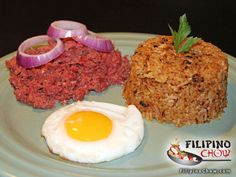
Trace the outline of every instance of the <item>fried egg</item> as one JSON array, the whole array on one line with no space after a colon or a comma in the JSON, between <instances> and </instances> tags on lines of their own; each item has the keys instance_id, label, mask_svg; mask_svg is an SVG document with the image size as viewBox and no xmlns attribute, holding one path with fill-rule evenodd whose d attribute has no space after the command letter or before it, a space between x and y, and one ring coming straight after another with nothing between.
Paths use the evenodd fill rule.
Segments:
<instances>
[{"instance_id":1,"label":"fried egg","mask_svg":"<svg viewBox=\"0 0 236 177\"><path fill-rule=\"evenodd\" d=\"M96 163L113 160L132 152L140 145L144 135L144 123L140 112L133 104L126 107L121 106L108 103L98 102L80 101L62 108L52 113L45 121L42 128L42 135L45 139L51 152L69 160L84 163Z\"/></svg>"}]
</instances>

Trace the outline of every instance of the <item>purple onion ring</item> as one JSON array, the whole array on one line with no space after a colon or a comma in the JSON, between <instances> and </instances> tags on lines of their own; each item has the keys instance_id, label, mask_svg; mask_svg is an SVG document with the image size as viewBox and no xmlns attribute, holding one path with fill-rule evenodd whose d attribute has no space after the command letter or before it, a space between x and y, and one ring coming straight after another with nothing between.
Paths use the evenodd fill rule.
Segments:
<instances>
[{"instance_id":1,"label":"purple onion ring","mask_svg":"<svg viewBox=\"0 0 236 177\"><path fill-rule=\"evenodd\" d=\"M65 38L77 36L83 35L87 35L88 33L86 26L83 24L78 22L66 20L58 20L60 21L55 21L51 23L49 27L47 32L48 36L49 36L56 39L59 38Z\"/></svg>"},{"instance_id":2,"label":"purple onion ring","mask_svg":"<svg viewBox=\"0 0 236 177\"><path fill-rule=\"evenodd\" d=\"M97 35L96 33L89 31L89 34L87 35L82 35L73 37L73 39L77 41L82 43L82 44L86 46L94 49L98 51L105 52L111 52L114 48L114 47L111 40L108 39Z\"/></svg>"},{"instance_id":3,"label":"purple onion ring","mask_svg":"<svg viewBox=\"0 0 236 177\"><path fill-rule=\"evenodd\" d=\"M41 36L36 36L28 39L23 42L19 47L17 53L17 58L16 56L17 62L18 64L25 68L31 68L43 65L56 58L61 55L64 51L64 46L63 42L59 39L54 39L46 35L39 35ZM54 48L47 52L42 54L32 55L25 53L25 49L26 50L34 46L36 46L44 42L49 42L47 41L52 40L56 41L56 44Z\"/></svg>"}]
</instances>

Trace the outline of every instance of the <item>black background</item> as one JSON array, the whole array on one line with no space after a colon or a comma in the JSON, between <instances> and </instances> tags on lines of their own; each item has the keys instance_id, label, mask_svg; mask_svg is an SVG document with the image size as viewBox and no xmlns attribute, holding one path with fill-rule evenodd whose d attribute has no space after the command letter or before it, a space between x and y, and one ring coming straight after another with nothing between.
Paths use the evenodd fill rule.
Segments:
<instances>
[{"instance_id":1,"label":"black background","mask_svg":"<svg viewBox=\"0 0 236 177\"><path fill-rule=\"evenodd\" d=\"M161 34L170 34L168 27L168 23L176 30L180 14L186 13L192 29L192 35L199 37L220 47L223 51L236 57L236 34L236 28L235 24L236 18L236 2L233 0L150 0L124 0L108 1L102 0L98 1L86 0L60 0L56 1L48 0L36 0L26 1L20 0L16 1L12 0L0 0L0 57L16 50L21 42L30 37L41 34L45 34L49 25L52 21L62 19L75 20L86 24L89 29L96 32L135 32Z\"/></svg>"}]
</instances>

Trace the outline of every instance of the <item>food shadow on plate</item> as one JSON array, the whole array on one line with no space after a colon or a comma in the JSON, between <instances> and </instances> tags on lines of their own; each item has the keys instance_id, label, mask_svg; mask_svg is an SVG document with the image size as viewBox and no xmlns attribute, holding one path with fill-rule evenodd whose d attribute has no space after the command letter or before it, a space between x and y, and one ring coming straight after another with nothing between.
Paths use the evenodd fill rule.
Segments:
<instances>
[{"instance_id":1,"label":"food shadow on plate","mask_svg":"<svg viewBox=\"0 0 236 177\"><path fill-rule=\"evenodd\" d=\"M125 101L122 96L123 86L115 85L111 85L110 87L105 90L101 92L90 91L90 93L89 94L85 96L84 100L87 101L96 101L110 103L119 105L123 106L127 105L125 103Z\"/></svg>"}]
</instances>

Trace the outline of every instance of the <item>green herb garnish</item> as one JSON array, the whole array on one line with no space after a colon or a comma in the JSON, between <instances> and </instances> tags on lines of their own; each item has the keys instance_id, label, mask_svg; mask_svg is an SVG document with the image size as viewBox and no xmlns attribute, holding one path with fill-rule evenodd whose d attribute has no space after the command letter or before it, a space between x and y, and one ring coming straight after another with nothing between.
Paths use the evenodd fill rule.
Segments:
<instances>
[{"instance_id":1,"label":"green herb garnish","mask_svg":"<svg viewBox=\"0 0 236 177\"><path fill-rule=\"evenodd\" d=\"M186 14L185 14L181 16L179 22L179 27L178 32L173 30L169 24L169 26L171 33L174 39L173 38L174 46L175 48L177 53L180 53L189 51L192 46L200 40L200 38L195 37L191 37L193 36L187 38L187 37L191 32L191 28L187 20ZM183 44L183 42L186 38L186 40Z\"/></svg>"}]
</instances>

